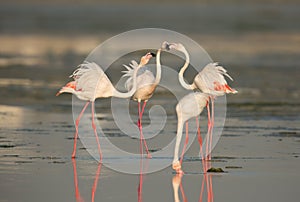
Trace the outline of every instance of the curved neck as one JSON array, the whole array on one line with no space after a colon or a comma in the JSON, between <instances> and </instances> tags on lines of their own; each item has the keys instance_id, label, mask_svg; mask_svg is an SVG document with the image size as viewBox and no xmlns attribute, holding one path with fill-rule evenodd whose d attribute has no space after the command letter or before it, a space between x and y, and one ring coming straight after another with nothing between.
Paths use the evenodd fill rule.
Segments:
<instances>
[{"instance_id":1,"label":"curved neck","mask_svg":"<svg viewBox=\"0 0 300 202\"><path fill-rule=\"evenodd\" d=\"M157 52L156 57L156 77L154 83L156 85L158 85L160 81L161 77L161 69L160 56L161 50L160 48Z\"/></svg>"},{"instance_id":2,"label":"curved neck","mask_svg":"<svg viewBox=\"0 0 300 202\"><path fill-rule=\"evenodd\" d=\"M180 84L186 89L191 90L193 89L193 85L191 85L185 82L183 75L186 70L188 67L190 62L190 58L188 52L184 49L180 52L183 52L186 58L186 60L183 66L179 72L178 76Z\"/></svg>"},{"instance_id":3,"label":"curved neck","mask_svg":"<svg viewBox=\"0 0 300 202\"><path fill-rule=\"evenodd\" d=\"M133 78L133 85L130 91L126 92L127 93L120 92L116 89L114 87L113 93L114 91L113 96L115 97L124 98L128 98L132 96L135 92L137 87L137 73L140 68L140 65L134 69Z\"/></svg>"}]
</instances>

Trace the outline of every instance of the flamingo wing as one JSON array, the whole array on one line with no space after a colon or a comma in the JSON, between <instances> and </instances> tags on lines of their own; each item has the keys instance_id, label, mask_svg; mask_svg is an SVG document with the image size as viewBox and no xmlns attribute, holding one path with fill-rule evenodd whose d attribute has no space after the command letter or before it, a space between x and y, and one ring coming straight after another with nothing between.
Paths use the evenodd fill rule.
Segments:
<instances>
[{"instance_id":1,"label":"flamingo wing","mask_svg":"<svg viewBox=\"0 0 300 202\"><path fill-rule=\"evenodd\" d=\"M92 100L96 99L98 97L107 97L111 96L113 87L109 79L100 66L93 62L84 62L83 64L79 65L78 69L75 70L71 76L74 80L76 84L76 91L78 92L87 99Z\"/></svg>"},{"instance_id":2,"label":"flamingo wing","mask_svg":"<svg viewBox=\"0 0 300 202\"><path fill-rule=\"evenodd\" d=\"M128 65L130 66L123 64L123 65L127 70L122 71L122 73L125 73L121 76L124 77L128 77L128 78L125 83L125 87L128 91L129 90L132 88L133 84L133 79L134 71L137 67L138 69L138 63L134 60L132 60L130 64Z\"/></svg>"},{"instance_id":3,"label":"flamingo wing","mask_svg":"<svg viewBox=\"0 0 300 202\"><path fill-rule=\"evenodd\" d=\"M137 75L137 89L141 88L143 86L153 84L153 83L155 79L153 73L146 68L148 67L144 67L140 69L139 68ZM131 64L127 65L122 65L128 70L121 71L125 74L121 77L128 77L128 78L125 83L125 87L128 91L129 90L132 88L133 84L133 75L136 68L138 68L138 63L132 59Z\"/></svg>"},{"instance_id":4,"label":"flamingo wing","mask_svg":"<svg viewBox=\"0 0 300 202\"><path fill-rule=\"evenodd\" d=\"M227 77L231 80L233 80L227 72L225 68L221 66L217 63L210 63L206 65L202 71L198 73L194 80L194 84L201 90L205 93L207 93L218 96L222 95L226 93L236 93L238 92L234 89L233 89L228 85L226 80L225 77Z\"/></svg>"}]
</instances>

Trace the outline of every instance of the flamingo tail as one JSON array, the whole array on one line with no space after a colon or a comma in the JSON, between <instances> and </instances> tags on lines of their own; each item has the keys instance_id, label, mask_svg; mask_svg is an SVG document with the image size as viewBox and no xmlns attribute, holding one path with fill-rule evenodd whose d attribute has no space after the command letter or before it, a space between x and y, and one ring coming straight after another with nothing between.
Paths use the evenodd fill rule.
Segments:
<instances>
[{"instance_id":1,"label":"flamingo tail","mask_svg":"<svg viewBox=\"0 0 300 202\"><path fill-rule=\"evenodd\" d=\"M66 85L59 90L59 92L57 92L56 96L58 96L63 93L70 93L75 94L76 90L76 85L75 81L73 81L66 84Z\"/></svg>"}]
</instances>

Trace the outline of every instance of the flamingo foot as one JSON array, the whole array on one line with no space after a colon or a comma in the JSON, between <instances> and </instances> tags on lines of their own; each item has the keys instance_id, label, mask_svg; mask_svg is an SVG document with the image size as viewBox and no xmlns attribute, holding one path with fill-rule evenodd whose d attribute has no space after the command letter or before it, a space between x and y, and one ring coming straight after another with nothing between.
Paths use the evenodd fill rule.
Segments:
<instances>
[{"instance_id":1,"label":"flamingo foot","mask_svg":"<svg viewBox=\"0 0 300 202\"><path fill-rule=\"evenodd\" d=\"M152 159L152 157L150 153L148 153L147 156L148 159Z\"/></svg>"},{"instance_id":2,"label":"flamingo foot","mask_svg":"<svg viewBox=\"0 0 300 202\"><path fill-rule=\"evenodd\" d=\"M76 155L76 151L74 150L73 150L71 158L74 159L75 159Z\"/></svg>"},{"instance_id":3,"label":"flamingo foot","mask_svg":"<svg viewBox=\"0 0 300 202\"><path fill-rule=\"evenodd\" d=\"M177 172L176 173L180 176L184 175L184 172L180 169L175 171Z\"/></svg>"},{"instance_id":4,"label":"flamingo foot","mask_svg":"<svg viewBox=\"0 0 300 202\"><path fill-rule=\"evenodd\" d=\"M181 170L181 165L179 161L176 162L172 164L172 168L175 170L177 174L182 175L185 173Z\"/></svg>"}]
</instances>

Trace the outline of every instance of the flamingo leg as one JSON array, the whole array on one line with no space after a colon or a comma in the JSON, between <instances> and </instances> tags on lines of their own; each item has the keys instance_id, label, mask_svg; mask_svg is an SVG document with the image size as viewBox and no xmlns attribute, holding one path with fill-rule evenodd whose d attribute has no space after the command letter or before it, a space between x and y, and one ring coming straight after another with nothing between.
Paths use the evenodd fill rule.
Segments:
<instances>
[{"instance_id":1,"label":"flamingo leg","mask_svg":"<svg viewBox=\"0 0 300 202\"><path fill-rule=\"evenodd\" d=\"M184 146L182 152L180 159L180 164L182 164L184 154L188 143L189 138L188 131L188 121L186 121L186 134Z\"/></svg>"},{"instance_id":2,"label":"flamingo leg","mask_svg":"<svg viewBox=\"0 0 300 202\"><path fill-rule=\"evenodd\" d=\"M201 160L202 162L203 172L205 172L205 166L204 168L205 164L204 166L205 162L203 161L205 161L203 152L203 148L202 145L203 147L203 142L200 129L200 126L199 121L197 116L196 118L197 134L199 144L200 150Z\"/></svg>"},{"instance_id":3,"label":"flamingo leg","mask_svg":"<svg viewBox=\"0 0 300 202\"><path fill-rule=\"evenodd\" d=\"M75 131L76 129L74 136L74 143L72 155L72 158L75 158L76 154L76 150L78 135L78 128L80 120L83 114L90 102L88 101L83 108L76 120L75 125Z\"/></svg>"},{"instance_id":4,"label":"flamingo leg","mask_svg":"<svg viewBox=\"0 0 300 202\"><path fill-rule=\"evenodd\" d=\"M137 124L140 132L140 149L141 159L143 155L142 137L143 135L141 129L141 125L140 112L141 114L140 110L141 112L140 102L138 102L138 114L139 116Z\"/></svg>"},{"instance_id":5,"label":"flamingo leg","mask_svg":"<svg viewBox=\"0 0 300 202\"><path fill-rule=\"evenodd\" d=\"M98 165L94 181L92 189L92 194L91 192L92 196L92 202L94 202L95 195L97 187L98 181L100 175L102 164L103 163L98 163Z\"/></svg>"},{"instance_id":6,"label":"flamingo leg","mask_svg":"<svg viewBox=\"0 0 300 202\"><path fill-rule=\"evenodd\" d=\"M178 115L177 132L175 145L174 156L172 164L172 168L178 173L176 174L180 174L180 175L184 174L182 170L181 169L181 164L179 160L178 154L179 154L180 143L182 138L182 134L184 121L183 121L180 113L177 113Z\"/></svg>"},{"instance_id":7,"label":"flamingo leg","mask_svg":"<svg viewBox=\"0 0 300 202\"><path fill-rule=\"evenodd\" d=\"M208 130L206 138L206 157L209 161L210 156L209 158L210 154L209 147L210 141L210 137L211 125L212 127L211 122L211 120L210 107L208 102L206 106L207 108L208 124Z\"/></svg>"},{"instance_id":8,"label":"flamingo leg","mask_svg":"<svg viewBox=\"0 0 300 202\"><path fill-rule=\"evenodd\" d=\"M211 98L211 124L210 139L210 143L209 148L210 146L209 150L210 154L209 156L209 160L211 160L212 144L213 139L213 135L214 119L214 98Z\"/></svg>"},{"instance_id":9,"label":"flamingo leg","mask_svg":"<svg viewBox=\"0 0 300 202\"><path fill-rule=\"evenodd\" d=\"M152 158L150 153L145 139L143 134L142 127L142 118L144 111L145 107L147 103L148 102L144 101L144 102L141 110L140 102L138 102L138 112L139 116L138 125L140 133L140 137L144 144L147 154L147 158Z\"/></svg>"},{"instance_id":10,"label":"flamingo leg","mask_svg":"<svg viewBox=\"0 0 300 202\"><path fill-rule=\"evenodd\" d=\"M99 138L97 134L96 127L94 120L94 100L92 103L92 108L91 106L92 110L92 125L94 132L94 133L96 140L99 153L99 159L100 159L99 161L101 164L102 160L102 154L100 145Z\"/></svg>"}]
</instances>

